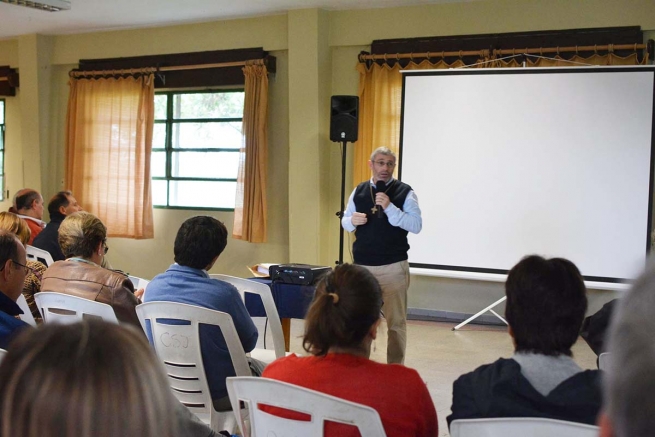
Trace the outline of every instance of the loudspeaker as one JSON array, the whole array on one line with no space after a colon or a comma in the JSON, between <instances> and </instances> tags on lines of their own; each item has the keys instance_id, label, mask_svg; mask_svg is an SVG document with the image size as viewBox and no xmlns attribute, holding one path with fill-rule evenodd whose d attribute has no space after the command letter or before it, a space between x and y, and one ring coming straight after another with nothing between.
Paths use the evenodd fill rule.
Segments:
<instances>
[{"instance_id":1,"label":"loudspeaker","mask_svg":"<svg viewBox=\"0 0 655 437\"><path fill-rule=\"evenodd\" d=\"M355 142L358 138L358 120L359 96L342 96L331 96L330 140L336 142Z\"/></svg>"}]
</instances>

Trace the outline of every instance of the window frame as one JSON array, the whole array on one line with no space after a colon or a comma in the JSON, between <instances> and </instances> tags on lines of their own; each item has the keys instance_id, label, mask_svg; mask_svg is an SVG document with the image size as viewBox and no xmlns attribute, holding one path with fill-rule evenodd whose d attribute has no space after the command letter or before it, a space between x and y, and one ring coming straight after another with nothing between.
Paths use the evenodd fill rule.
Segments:
<instances>
[{"instance_id":1,"label":"window frame","mask_svg":"<svg viewBox=\"0 0 655 437\"><path fill-rule=\"evenodd\" d=\"M155 96L167 95L166 110L166 119L153 120L154 125L159 124L165 124L166 136L164 148L152 147L151 156L153 152L165 152L165 176L151 176L151 181L167 181L166 205L157 205L153 204L153 208L158 209L189 210L224 211L234 211L235 207L229 208L185 206L178 206L170 205L170 181L220 182L237 182L237 177L233 178L182 177L172 177L173 153L196 152L213 152L217 153L224 152L238 152L238 149L230 148L173 148L172 143L173 124L224 122L243 122L243 116L237 118L233 117L215 118L191 118L177 119L173 118L173 109L174 95L187 94L213 94L222 93L245 92L244 88L233 88L208 89L200 90L184 90L178 89L155 92Z\"/></svg>"},{"instance_id":2,"label":"window frame","mask_svg":"<svg viewBox=\"0 0 655 437\"><path fill-rule=\"evenodd\" d=\"M2 114L0 125L0 153L2 156L2 165L0 165L0 179L2 186L0 190L0 201L6 200L5 194L6 190L6 178L5 169L6 153L5 155L6 147L6 138L5 134L6 130L6 99L0 99L0 110Z\"/></svg>"}]
</instances>

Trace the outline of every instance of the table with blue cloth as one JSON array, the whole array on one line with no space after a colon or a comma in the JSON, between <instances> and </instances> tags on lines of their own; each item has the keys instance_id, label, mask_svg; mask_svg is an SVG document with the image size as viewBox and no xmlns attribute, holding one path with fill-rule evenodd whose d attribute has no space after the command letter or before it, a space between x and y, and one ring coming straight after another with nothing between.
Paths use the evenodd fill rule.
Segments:
<instances>
[{"instance_id":1,"label":"table with blue cloth","mask_svg":"<svg viewBox=\"0 0 655 437\"><path fill-rule=\"evenodd\" d=\"M277 282L273 282L268 278L249 278L251 279L269 285L281 321L285 344L285 350L289 352L290 334L290 321L292 318L299 319L304 319L308 308L313 298L315 290L315 285L300 285ZM267 317L261 299L258 295L251 293L245 293L245 305L251 317Z\"/></svg>"}]
</instances>

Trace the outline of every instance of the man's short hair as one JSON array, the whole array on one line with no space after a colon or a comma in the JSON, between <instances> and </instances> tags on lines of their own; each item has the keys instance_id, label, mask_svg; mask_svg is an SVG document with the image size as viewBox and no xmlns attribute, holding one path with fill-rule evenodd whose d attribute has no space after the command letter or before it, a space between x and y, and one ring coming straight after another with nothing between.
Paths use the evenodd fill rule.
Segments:
<instances>
[{"instance_id":1,"label":"man's short hair","mask_svg":"<svg viewBox=\"0 0 655 437\"><path fill-rule=\"evenodd\" d=\"M388 148L386 147L379 147L373 151L370 157L370 161L374 160L376 155L380 154L393 157L395 162L397 159L396 154Z\"/></svg>"},{"instance_id":2,"label":"man's short hair","mask_svg":"<svg viewBox=\"0 0 655 437\"><path fill-rule=\"evenodd\" d=\"M213 217L205 216L197 216L189 219L184 222L178 231L174 245L174 249L175 261L180 265L198 269L204 269L218 256L222 253L227 244L227 230L224 224Z\"/></svg>"},{"instance_id":3,"label":"man's short hair","mask_svg":"<svg viewBox=\"0 0 655 437\"><path fill-rule=\"evenodd\" d=\"M41 196L36 190L28 189L24 189L22 193L15 198L15 202L16 210L18 211L32 208L32 205L35 200L40 200Z\"/></svg>"},{"instance_id":4,"label":"man's short hair","mask_svg":"<svg viewBox=\"0 0 655 437\"><path fill-rule=\"evenodd\" d=\"M12 233L4 229L0 229L0 270L5 265L8 260L18 261L18 244L20 244L16 236Z\"/></svg>"},{"instance_id":5,"label":"man's short hair","mask_svg":"<svg viewBox=\"0 0 655 437\"><path fill-rule=\"evenodd\" d=\"M105 226L97 216L87 212L81 211L67 216L62 222L58 231L58 241L61 248L62 252L66 258L75 257L90 258L97 249L99 244L107 239L107 230Z\"/></svg>"},{"instance_id":6,"label":"man's short hair","mask_svg":"<svg viewBox=\"0 0 655 437\"><path fill-rule=\"evenodd\" d=\"M655 330L655 265L651 259L650 264L628 293L619 300L608 334L609 365L603 376L604 380L604 409L609 418L615 436L626 437L652 435L655 428L655 347L653 336Z\"/></svg>"},{"instance_id":7,"label":"man's short hair","mask_svg":"<svg viewBox=\"0 0 655 437\"><path fill-rule=\"evenodd\" d=\"M70 203L69 196L73 195L71 191L60 191L53 196L50 200L48 204L48 211L51 218L53 215L60 214L59 210L62 205L65 209Z\"/></svg>"},{"instance_id":8,"label":"man's short hair","mask_svg":"<svg viewBox=\"0 0 655 437\"><path fill-rule=\"evenodd\" d=\"M507 300L505 314L513 333L517 352L530 352L554 356L561 355L571 355L571 347L577 340L585 314L587 306L586 290L583 279L578 269L572 262L562 258L547 259L536 255L531 255L522 260L510 270L506 283L506 292Z\"/></svg>"}]
</instances>

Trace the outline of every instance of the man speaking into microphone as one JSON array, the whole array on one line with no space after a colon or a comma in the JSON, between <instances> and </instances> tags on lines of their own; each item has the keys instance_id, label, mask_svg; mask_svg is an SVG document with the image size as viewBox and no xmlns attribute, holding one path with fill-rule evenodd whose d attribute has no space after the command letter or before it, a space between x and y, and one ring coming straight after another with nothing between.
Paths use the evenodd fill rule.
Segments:
<instances>
[{"instance_id":1,"label":"man speaking into microphone","mask_svg":"<svg viewBox=\"0 0 655 437\"><path fill-rule=\"evenodd\" d=\"M396 163L396 155L387 147L380 147L372 153L369 163L372 173L372 179L359 184L350 196L342 221L343 228L350 232L355 232L356 239L353 245L354 262L368 269L378 280L382 289L384 303L382 309L387 322L388 329L387 362L404 364L406 341L407 294L409 284L408 243L407 236L408 232L419 233L422 227L421 213L416 195L410 186L393 178L393 174Z\"/></svg>"}]
</instances>

